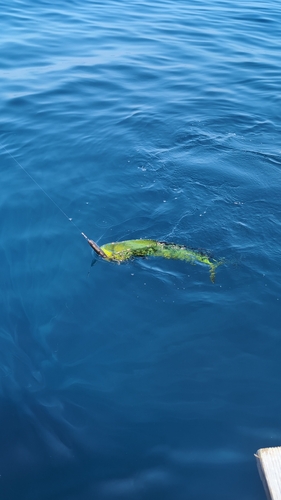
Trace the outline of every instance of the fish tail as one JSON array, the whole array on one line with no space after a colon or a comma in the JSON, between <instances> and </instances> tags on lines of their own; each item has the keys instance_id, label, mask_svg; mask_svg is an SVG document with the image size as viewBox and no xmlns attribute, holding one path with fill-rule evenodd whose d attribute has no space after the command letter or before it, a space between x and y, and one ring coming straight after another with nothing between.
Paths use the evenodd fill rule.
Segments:
<instances>
[{"instance_id":1,"label":"fish tail","mask_svg":"<svg viewBox=\"0 0 281 500\"><path fill-rule=\"evenodd\" d=\"M209 263L210 269L210 279L213 284L215 283L216 271L217 268L224 263L223 259L222 261L217 261L211 262Z\"/></svg>"},{"instance_id":2,"label":"fish tail","mask_svg":"<svg viewBox=\"0 0 281 500\"><path fill-rule=\"evenodd\" d=\"M213 284L215 283L215 271L217 266L213 264L211 264L210 267L210 279Z\"/></svg>"}]
</instances>

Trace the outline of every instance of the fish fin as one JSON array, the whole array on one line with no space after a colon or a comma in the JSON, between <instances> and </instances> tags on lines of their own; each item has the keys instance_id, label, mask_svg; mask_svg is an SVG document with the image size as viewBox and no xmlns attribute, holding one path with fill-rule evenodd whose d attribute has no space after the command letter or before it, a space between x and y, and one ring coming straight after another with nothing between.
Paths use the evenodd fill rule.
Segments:
<instances>
[{"instance_id":1,"label":"fish fin","mask_svg":"<svg viewBox=\"0 0 281 500\"><path fill-rule=\"evenodd\" d=\"M217 268L221 265L225 263L225 261L223 260L219 261L217 261L209 264L210 266L210 279L213 284L215 283L216 271Z\"/></svg>"},{"instance_id":2,"label":"fish fin","mask_svg":"<svg viewBox=\"0 0 281 500\"><path fill-rule=\"evenodd\" d=\"M210 279L213 284L215 283L215 270L217 266L213 265L210 268Z\"/></svg>"},{"instance_id":3,"label":"fish fin","mask_svg":"<svg viewBox=\"0 0 281 500\"><path fill-rule=\"evenodd\" d=\"M95 257L92 259L91 266L92 267L96 264L97 260Z\"/></svg>"}]
</instances>

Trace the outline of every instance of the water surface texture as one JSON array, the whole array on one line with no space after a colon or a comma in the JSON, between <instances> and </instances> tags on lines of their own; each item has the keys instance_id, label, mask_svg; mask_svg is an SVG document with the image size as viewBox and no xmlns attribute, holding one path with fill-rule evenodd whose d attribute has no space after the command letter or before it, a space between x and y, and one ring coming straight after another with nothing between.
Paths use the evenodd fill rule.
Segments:
<instances>
[{"instance_id":1,"label":"water surface texture","mask_svg":"<svg viewBox=\"0 0 281 500\"><path fill-rule=\"evenodd\" d=\"M1 206L0 453L0 491L2 500L202 500L261 500L265 498L253 455L259 447L281 445L281 339L280 188L281 178L280 67L281 13L280 1L164 0L158 2L125 0L37 2L14 0L1 4L0 109ZM213 258L226 261L217 269L215 285L210 280L206 266L161 259L140 259L120 265L99 260L92 268L92 253L80 230L99 243L141 238L169 241L210 252ZM21 169L22 165L42 189Z\"/></svg>"}]
</instances>

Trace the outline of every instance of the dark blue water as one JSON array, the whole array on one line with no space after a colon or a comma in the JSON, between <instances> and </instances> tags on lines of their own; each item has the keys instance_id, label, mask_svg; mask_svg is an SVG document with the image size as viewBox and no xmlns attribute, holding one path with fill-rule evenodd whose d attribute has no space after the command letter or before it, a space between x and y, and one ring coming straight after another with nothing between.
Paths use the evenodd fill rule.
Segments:
<instances>
[{"instance_id":1,"label":"dark blue water","mask_svg":"<svg viewBox=\"0 0 281 500\"><path fill-rule=\"evenodd\" d=\"M237 2L197 0L133 1L62 1L55 3L13 0L1 4L0 113L1 200L0 461L0 493L4 500L102 500L265 499L253 455L259 447L281 445L280 303L281 299L280 224L281 145L280 100L281 71L280 67L281 9L278 0ZM205 266L155 259L134 261L121 266L99 261L91 268L92 252L78 230L101 243L144 236L209 250L216 259L224 258L226 263L217 270L216 284L212 284ZM65 216L15 162L19 162L64 212Z\"/></svg>"}]
</instances>

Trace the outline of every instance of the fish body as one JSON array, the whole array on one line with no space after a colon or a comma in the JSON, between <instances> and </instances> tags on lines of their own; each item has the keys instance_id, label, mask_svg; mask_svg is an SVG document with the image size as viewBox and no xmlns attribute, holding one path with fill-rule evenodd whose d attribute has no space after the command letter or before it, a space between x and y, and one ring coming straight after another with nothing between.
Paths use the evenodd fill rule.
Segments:
<instances>
[{"instance_id":1,"label":"fish body","mask_svg":"<svg viewBox=\"0 0 281 500\"><path fill-rule=\"evenodd\" d=\"M213 284L215 281L215 270L223 262L214 260L206 253L173 243L162 242L154 240L144 239L137 239L118 242L114 242L103 245L100 248L101 252L106 256L101 255L108 261L121 262L127 261L136 257L146 257L150 256L157 257L162 257L168 259L174 259L189 262L192 264L200 263L209 266L210 278Z\"/></svg>"}]
</instances>

